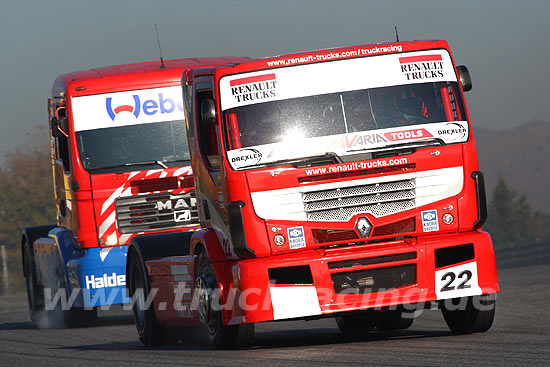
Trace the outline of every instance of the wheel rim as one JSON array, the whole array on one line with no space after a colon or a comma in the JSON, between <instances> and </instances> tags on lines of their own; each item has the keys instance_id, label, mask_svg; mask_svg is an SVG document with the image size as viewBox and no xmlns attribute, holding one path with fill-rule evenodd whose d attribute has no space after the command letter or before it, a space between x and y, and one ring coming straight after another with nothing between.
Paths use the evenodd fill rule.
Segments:
<instances>
[{"instance_id":1,"label":"wheel rim","mask_svg":"<svg viewBox=\"0 0 550 367\"><path fill-rule=\"evenodd\" d=\"M199 318L200 322L205 325L209 324L210 314L210 295L207 281L205 275L200 276L202 277L197 278L195 287L197 291L197 311Z\"/></svg>"},{"instance_id":2,"label":"wheel rim","mask_svg":"<svg viewBox=\"0 0 550 367\"><path fill-rule=\"evenodd\" d=\"M213 307L213 303L216 301L214 292L217 292L217 285L212 267L208 259L202 254L199 260L199 276L196 282L197 306L197 312L200 320L206 327L211 341L214 341L218 339L221 326L221 313Z\"/></svg>"}]
</instances>

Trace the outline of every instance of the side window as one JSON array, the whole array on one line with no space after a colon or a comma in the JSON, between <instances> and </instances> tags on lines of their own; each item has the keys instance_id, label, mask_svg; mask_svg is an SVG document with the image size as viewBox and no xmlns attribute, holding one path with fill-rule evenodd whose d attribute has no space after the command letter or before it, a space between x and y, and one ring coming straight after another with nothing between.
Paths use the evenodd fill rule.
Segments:
<instances>
[{"instance_id":1,"label":"side window","mask_svg":"<svg viewBox=\"0 0 550 367\"><path fill-rule=\"evenodd\" d=\"M204 123L201 118L201 111L200 107L203 100L213 98L212 83L198 83L196 90L196 103L195 108L198 125L198 136L201 153L206 160L211 170L218 170L220 166L216 128L216 125L208 125Z\"/></svg>"}]
</instances>

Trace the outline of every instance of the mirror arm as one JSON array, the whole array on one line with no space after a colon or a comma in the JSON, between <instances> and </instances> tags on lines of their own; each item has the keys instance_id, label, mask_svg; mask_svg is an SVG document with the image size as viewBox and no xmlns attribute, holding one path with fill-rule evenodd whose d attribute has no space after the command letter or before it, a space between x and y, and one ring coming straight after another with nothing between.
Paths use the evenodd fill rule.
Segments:
<instances>
[{"instance_id":1,"label":"mirror arm","mask_svg":"<svg viewBox=\"0 0 550 367\"><path fill-rule=\"evenodd\" d=\"M55 127L59 133L66 138L68 138L68 133L64 131L62 126L61 125L61 121L66 122L66 116L65 116L60 119L59 115L59 111L63 109L63 110L67 108L66 107L63 103L55 110L55 117L52 119L55 119ZM59 134L58 137L60 137Z\"/></svg>"}]
</instances>

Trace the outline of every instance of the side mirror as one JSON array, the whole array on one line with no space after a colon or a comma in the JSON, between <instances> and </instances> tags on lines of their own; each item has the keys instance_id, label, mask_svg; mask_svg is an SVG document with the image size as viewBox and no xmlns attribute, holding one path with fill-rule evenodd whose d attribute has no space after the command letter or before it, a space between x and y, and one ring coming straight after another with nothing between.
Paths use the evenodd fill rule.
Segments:
<instances>
[{"instance_id":1,"label":"side mirror","mask_svg":"<svg viewBox=\"0 0 550 367\"><path fill-rule=\"evenodd\" d=\"M202 124L207 125L215 125L216 121L216 113L215 104L213 100L211 99L205 99L203 100L202 100L200 109L201 113L201 118Z\"/></svg>"},{"instance_id":2,"label":"side mirror","mask_svg":"<svg viewBox=\"0 0 550 367\"><path fill-rule=\"evenodd\" d=\"M472 81L468 70L466 66L462 65L456 67L460 81L461 84L464 92L470 91L472 88Z\"/></svg>"},{"instance_id":3,"label":"side mirror","mask_svg":"<svg viewBox=\"0 0 550 367\"><path fill-rule=\"evenodd\" d=\"M58 118L54 116L53 118L52 116L51 122L52 136L59 138L60 137L68 137L67 128L67 121L66 117L62 117Z\"/></svg>"}]
</instances>

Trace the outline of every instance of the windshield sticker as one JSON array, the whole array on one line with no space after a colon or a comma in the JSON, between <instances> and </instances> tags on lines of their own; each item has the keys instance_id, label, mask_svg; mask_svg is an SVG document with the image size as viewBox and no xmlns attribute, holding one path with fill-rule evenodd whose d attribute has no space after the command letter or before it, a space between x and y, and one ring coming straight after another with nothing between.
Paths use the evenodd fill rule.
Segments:
<instances>
[{"instance_id":1,"label":"windshield sticker","mask_svg":"<svg viewBox=\"0 0 550 367\"><path fill-rule=\"evenodd\" d=\"M466 127L459 123L454 122L450 122L445 124L442 128L438 129L437 132L438 136L442 138L447 142L460 141L467 137L468 131Z\"/></svg>"},{"instance_id":2,"label":"windshield sticker","mask_svg":"<svg viewBox=\"0 0 550 367\"><path fill-rule=\"evenodd\" d=\"M180 87L172 87L138 90L96 95L76 97L72 98L74 126L76 131L90 130L158 122L180 120L184 120L184 112L182 98L182 91Z\"/></svg>"},{"instance_id":3,"label":"windshield sticker","mask_svg":"<svg viewBox=\"0 0 550 367\"><path fill-rule=\"evenodd\" d=\"M384 135L388 140L393 141L398 141L423 138L429 137L433 137L433 135L425 129L423 128L421 129L416 129L385 133Z\"/></svg>"},{"instance_id":4,"label":"windshield sticker","mask_svg":"<svg viewBox=\"0 0 550 367\"><path fill-rule=\"evenodd\" d=\"M259 71L235 75L228 75L221 78L220 83L221 107L224 111L232 108L270 101L366 89L419 83L427 81L434 82L442 81L457 82L456 75L449 54L443 50L431 50L405 53L386 54L369 57L342 59L328 63L314 63L290 66L282 68ZM338 78L333 77L338 74Z\"/></svg>"},{"instance_id":5,"label":"windshield sticker","mask_svg":"<svg viewBox=\"0 0 550 367\"><path fill-rule=\"evenodd\" d=\"M440 78L443 77L443 63L441 54L433 54L431 55L411 56L399 58L402 73L406 76L407 80L416 80Z\"/></svg>"},{"instance_id":6,"label":"windshield sticker","mask_svg":"<svg viewBox=\"0 0 550 367\"><path fill-rule=\"evenodd\" d=\"M303 139L299 140L293 139L272 144L267 144L228 151L228 159L234 169L240 169L282 160L316 156L328 153L333 153L339 156L344 156L363 151L368 151L391 146L395 144L412 143L416 142L441 140L444 144L464 142L468 140L468 125L466 121L458 121L451 123L445 122L420 125L413 129L406 127L393 128L367 132L353 133Z\"/></svg>"},{"instance_id":7,"label":"windshield sticker","mask_svg":"<svg viewBox=\"0 0 550 367\"><path fill-rule=\"evenodd\" d=\"M273 73L269 74L259 75L236 79L230 81L231 93L238 103L243 102L250 101L263 100L275 97L276 95L276 75Z\"/></svg>"},{"instance_id":8,"label":"windshield sticker","mask_svg":"<svg viewBox=\"0 0 550 367\"><path fill-rule=\"evenodd\" d=\"M248 166L252 166L257 164L261 161L263 156L261 152L256 149L247 148L236 151L236 153L229 158L232 165L236 168L240 168Z\"/></svg>"}]
</instances>

